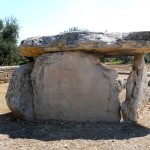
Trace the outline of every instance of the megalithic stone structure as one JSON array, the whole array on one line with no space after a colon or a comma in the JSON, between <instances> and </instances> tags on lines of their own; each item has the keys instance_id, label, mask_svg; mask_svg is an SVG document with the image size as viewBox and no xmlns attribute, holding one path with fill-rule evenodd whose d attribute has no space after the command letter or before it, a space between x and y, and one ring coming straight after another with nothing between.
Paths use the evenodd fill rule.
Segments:
<instances>
[{"instance_id":1,"label":"megalithic stone structure","mask_svg":"<svg viewBox=\"0 0 150 150\"><path fill-rule=\"evenodd\" d=\"M12 111L15 116L26 120L41 119L57 119L83 121L109 121L113 122L120 121L121 116L120 112L121 110L124 120L133 121L137 121L138 115L148 102L147 89L146 68L144 60L144 54L150 51L150 32L115 33L75 32L65 33L53 36L46 36L29 38L21 42L19 49L22 56L33 57L37 57L37 58L34 64L29 64L22 66L14 72L13 76L8 89L6 97L8 106ZM116 84L116 79L118 75L116 71L105 67L100 63L99 58L104 56L108 57L129 56L135 56L134 61L133 68L129 76L127 83L127 93L126 98L121 107L119 100L119 91Z\"/></svg>"}]
</instances>

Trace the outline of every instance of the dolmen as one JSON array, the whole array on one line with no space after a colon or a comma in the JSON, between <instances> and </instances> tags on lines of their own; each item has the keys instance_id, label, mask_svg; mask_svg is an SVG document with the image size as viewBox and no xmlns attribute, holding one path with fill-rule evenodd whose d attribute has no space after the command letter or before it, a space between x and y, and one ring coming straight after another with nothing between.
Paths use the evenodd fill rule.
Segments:
<instances>
[{"instance_id":1,"label":"dolmen","mask_svg":"<svg viewBox=\"0 0 150 150\"><path fill-rule=\"evenodd\" d=\"M52 36L45 36L29 38L21 42L19 49L22 56L29 57L34 57L35 61L21 66L14 71L6 96L7 103L14 116L26 120L46 120L53 119L75 121L91 121L114 122L120 121L122 113L124 121L137 121L139 114L148 103L147 80L147 72L143 54L150 52L150 32L113 33L77 32L70 32ZM118 75L116 70L111 69L104 67L100 61L100 57L117 57L119 56L134 56L134 60L132 69L127 80L125 101L121 104L119 100L119 91L117 87L116 80Z\"/></svg>"}]
</instances>

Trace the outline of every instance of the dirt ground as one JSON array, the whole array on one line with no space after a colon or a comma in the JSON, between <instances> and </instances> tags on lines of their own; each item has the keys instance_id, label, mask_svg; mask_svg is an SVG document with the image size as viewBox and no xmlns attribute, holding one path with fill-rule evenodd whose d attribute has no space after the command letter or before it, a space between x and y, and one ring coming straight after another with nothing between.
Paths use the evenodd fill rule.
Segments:
<instances>
[{"instance_id":1,"label":"dirt ground","mask_svg":"<svg viewBox=\"0 0 150 150\"><path fill-rule=\"evenodd\" d=\"M23 121L14 119L7 106L5 100L5 95L8 87L8 83L4 84L0 84L0 150L61 150L65 149L72 150L129 150L150 150L150 104L145 108L140 116L139 120L137 124L129 122L110 123L92 122L76 122L60 121L52 120L40 122L41 121L28 122ZM130 70L130 66L118 66L110 66L123 70ZM118 76L121 78L125 78L128 76ZM125 92L121 95L122 99L123 99Z\"/></svg>"}]
</instances>

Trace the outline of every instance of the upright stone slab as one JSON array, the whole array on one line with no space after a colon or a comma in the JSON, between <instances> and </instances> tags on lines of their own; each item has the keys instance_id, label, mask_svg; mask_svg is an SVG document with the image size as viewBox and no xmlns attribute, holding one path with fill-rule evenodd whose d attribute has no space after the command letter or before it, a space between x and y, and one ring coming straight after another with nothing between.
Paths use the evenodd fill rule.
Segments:
<instances>
[{"instance_id":1,"label":"upright stone slab","mask_svg":"<svg viewBox=\"0 0 150 150\"><path fill-rule=\"evenodd\" d=\"M116 87L115 83L117 76L117 72L113 70L108 69L102 66L99 61L99 57L89 54L85 52L59 52L57 53L45 54L39 57L36 62L32 74L32 82L34 94L34 115L36 119L61 119L65 120L86 121L120 121L120 105L118 96L119 92Z\"/></svg>"},{"instance_id":2,"label":"upright stone slab","mask_svg":"<svg viewBox=\"0 0 150 150\"><path fill-rule=\"evenodd\" d=\"M12 78L9 85L6 96L7 104L10 109L16 118L18 118L26 120L32 120L34 119L33 114L33 92L30 75L32 71L34 63L29 63L29 64L23 65L15 69L13 73Z\"/></svg>"},{"instance_id":3,"label":"upright stone slab","mask_svg":"<svg viewBox=\"0 0 150 150\"><path fill-rule=\"evenodd\" d=\"M148 101L148 91L147 75L147 71L144 59L144 54L137 54L135 57L134 61L133 68L127 80L126 95L126 99L124 103L123 101L121 112L122 110L123 119L129 121L137 121L139 114L143 108L147 105Z\"/></svg>"}]
</instances>

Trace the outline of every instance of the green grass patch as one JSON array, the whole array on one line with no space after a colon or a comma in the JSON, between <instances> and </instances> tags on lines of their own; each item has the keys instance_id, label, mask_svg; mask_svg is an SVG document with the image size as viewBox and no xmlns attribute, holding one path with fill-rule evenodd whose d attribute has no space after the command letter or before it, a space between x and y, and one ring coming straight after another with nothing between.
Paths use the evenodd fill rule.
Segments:
<instances>
[{"instance_id":1,"label":"green grass patch","mask_svg":"<svg viewBox=\"0 0 150 150\"><path fill-rule=\"evenodd\" d=\"M120 64L124 63L123 62L123 60L116 60L112 62L113 65Z\"/></svg>"}]
</instances>

